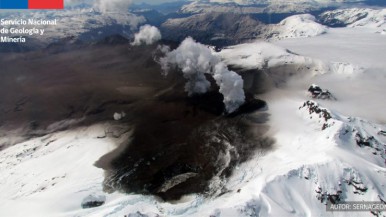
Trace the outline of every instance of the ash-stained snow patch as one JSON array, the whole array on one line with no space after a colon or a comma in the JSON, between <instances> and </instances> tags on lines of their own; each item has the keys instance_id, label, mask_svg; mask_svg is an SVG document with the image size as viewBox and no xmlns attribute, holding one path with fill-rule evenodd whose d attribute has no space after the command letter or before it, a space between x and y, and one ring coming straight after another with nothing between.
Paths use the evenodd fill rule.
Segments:
<instances>
[{"instance_id":1,"label":"ash-stained snow patch","mask_svg":"<svg viewBox=\"0 0 386 217\"><path fill-rule=\"evenodd\" d=\"M105 203L106 199L106 196L102 195L90 195L83 199L81 205L83 209L92 208L96 207L101 206Z\"/></svg>"}]
</instances>

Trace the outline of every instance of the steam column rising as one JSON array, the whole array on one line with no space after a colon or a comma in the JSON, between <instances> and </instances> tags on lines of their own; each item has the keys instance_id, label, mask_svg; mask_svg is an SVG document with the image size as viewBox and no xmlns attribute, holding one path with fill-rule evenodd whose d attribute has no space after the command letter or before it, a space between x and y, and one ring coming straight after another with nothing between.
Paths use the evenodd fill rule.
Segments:
<instances>
[{"instance_id":1,"label":"steam column rising","mask_svg":"<svg viewBox=\"0 0 386 217\"><path fill-rule=\"evenodd\" d=\"M228 70L226 64L221 61L219 57L215 56L208 47L193 40L192 38L188 37L182 42L178 48L170 52L167 52L165 56L160 60L162 67L165 71L166 74L171 67L178 67L182 72L184 77L188 80L185 86L185 90L189 95L206 93L210 86L210 82L206 79L205 74L210 74L215 79L216 83L219 87L219 92L223 95L224 99L223 101L227 112L231 113L237 110L245 101L245 96L243 88L243 81L240 75L233 71Z\"/></svg>"}]
</instances>

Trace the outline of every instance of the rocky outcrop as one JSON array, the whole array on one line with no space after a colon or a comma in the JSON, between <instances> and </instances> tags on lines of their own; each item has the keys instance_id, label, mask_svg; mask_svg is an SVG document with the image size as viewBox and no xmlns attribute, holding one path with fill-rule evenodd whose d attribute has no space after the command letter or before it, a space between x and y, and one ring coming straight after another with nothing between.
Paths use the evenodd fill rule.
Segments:
<instances>
[{"instance_id":1,"label":"rocky outcrop","mask_svg":"<svg viewBox=\"0 0 386 217\"><path fill-rule=\"evenodd\" d=\"M323 89L317 85L313 84L308 88L308 91L313 99L331 100L337 100L328 90L324 89Z\"/></svg>"}]
</instances>

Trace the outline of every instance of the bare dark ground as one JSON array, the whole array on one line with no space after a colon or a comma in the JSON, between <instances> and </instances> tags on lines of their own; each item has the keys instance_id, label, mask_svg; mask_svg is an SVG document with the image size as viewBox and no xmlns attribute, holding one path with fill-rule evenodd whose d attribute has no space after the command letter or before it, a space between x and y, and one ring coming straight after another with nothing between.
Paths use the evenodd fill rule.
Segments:
<instances>
[{"instance_id":1,"label":"bare dark ground","mask_svg":"<svg viewBox=\"0 0 386 217\"><path fill-rule=\"evenodd\" d=\"M223 114L224 109L221 96L214 84L212 90L205 95L188 98L183 89L184 81L176 71L167 77L162 76L160 68L153 60L153 52L157 46L133 47L126 45L107 46L102 44L71 51L52 53L48 51L0 56L0 63L2 67L0 74L0 135L6 135L16 129L20 129L25 139L54 131L101 122L112 121L113 113L123 111L128 115L120 122L134 127L131 141L126 143L121 152L105 155L95 165L106 170L105 191L118 191L156 195L166 200L175 200L186 194L199 193L210 196L226 191L220 183L216 185L212 181L214 177L224 180L231 175L234 167L270 148L274 142L266 135L268 115L263 111L251 113L266 108L265 102L255 99L248 93L247 102L237 113L230 115ZM0 144L3 148L13 144ZM51 125L59 121L63 124Z\"/></svg>"},{"instance_id":2,"label":"bare dark ground","mask_svg":"<svg viewBox=\"0 0 386 217\"><path fill-rule=\"evenodd\" d=\"M60 130L77 125L86 125L98 122L112 120L114 112L126 111L135 102L142 100L157 93L168 85L174 78L170 77L166 78L160 74L158 64L153 61L152 53L156 47L130 47L126 45L97 45L71 51L52 54L48 50L28 53L13 54L5 53L0 54L0 137L16 131L27 139L31 137L44 134L51 131ZM4 148L13 144L0 142L0 147ZM59 121L64 121L61 125L51 125Z\"/></svg>"}]
</instances>

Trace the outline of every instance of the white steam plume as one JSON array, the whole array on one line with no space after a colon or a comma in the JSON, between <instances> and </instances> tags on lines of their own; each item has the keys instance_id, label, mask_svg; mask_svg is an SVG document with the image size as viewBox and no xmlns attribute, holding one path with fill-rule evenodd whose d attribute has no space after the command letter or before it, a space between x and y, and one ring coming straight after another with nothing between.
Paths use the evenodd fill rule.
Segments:
<instances>
[{"instance_id":1,"label":"white steam plume","mask_svg":"<svg viewBox=\"0 0 386 217\"><path fill-rule=\"evenodd\" d=\"M177 49L167 53L165 57L161 59L161 61L163 68L167 73L169 66L176 66L182 70L184 77L188 80L185 89L189 95L198 94L202 94L207 92L210 86L210 82L206 78L204 73L208 73L212 70L213 62L217 62L217 61L208 48L201 44L197 43L191 38L186 38L180 45Z\"/></svg>"},{"instance_id":2,"label":"white steam plume","mask_svg":"<svg viewBox=\"0 0 386 217\"><path fill-rule=\"evenodd\" d=\"M220 87L219 91L224 97L224 103L228 112L232 112L238 109L240 105L244 104L245 98L243 87L243 81L240 75L234 72L229 70L224 63L220 62L215 67L214 72L214 76L213 76L216 81L217 85Z\"/></svg>"},{"instance_id":3,"label":"white steam plume","mask_svg":"<svg viewBox=\"0 0 386 217\"><path fill-rule=\"evenodd\" d=\"M211 49L202 44L196 42L192 38L188 37L181 44L177 49L167 53L165 57L161 58L161 63L162 67L166 73L172 65L181 69L184 77L188 80L185 86L185 91L187 91L189 95L206 93L210 86L210 82L206 79L205 74L211 74L220 88L219 91L224 97L224 101L225 107L228 113L234 112L236 110L244 103L245 97L243 87L243 80L237 73L230 71L220 59L212 53Z\"/></svg>"},{"instance_id":4,"label":"white steam plume","mask_svg":"<svg viewBox=\"0 0 386 217\"><path fill-rule=\"evenodd\" d=\"M143 25L145 26L141 26L139 32L135 34L134 42L131 44L137 46L143 44L149 45L161 40L162 37L160 32L158 28L153 26L147 25Z\"/></svg>"}]
</instances>

